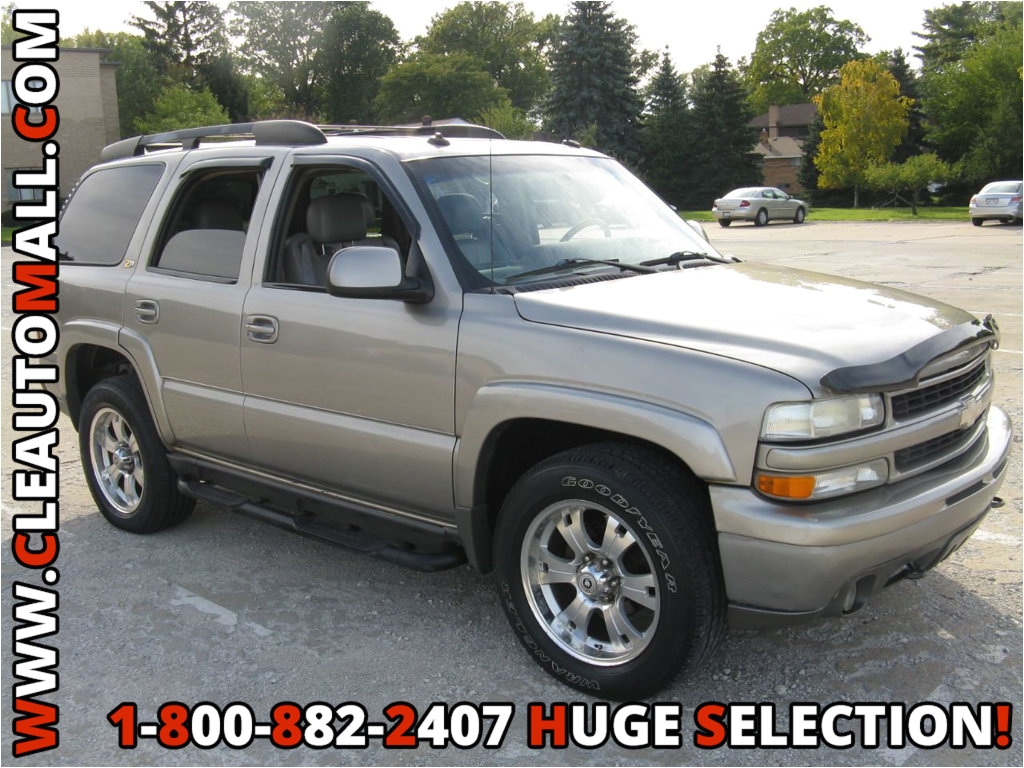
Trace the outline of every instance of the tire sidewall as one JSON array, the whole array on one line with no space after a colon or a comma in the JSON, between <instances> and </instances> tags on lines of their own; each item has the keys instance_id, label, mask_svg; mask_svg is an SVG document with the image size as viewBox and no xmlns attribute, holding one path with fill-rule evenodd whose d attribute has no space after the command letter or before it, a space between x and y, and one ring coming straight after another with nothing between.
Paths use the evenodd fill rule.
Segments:
<instances>
[{"instance_id":1,"label":"tire sidewall","mask_svg":"<svg viewBox=\"0 0 1024 768\"><path fill-rule=\"evenodd\" d=\"M644 489L625 483L603 468L581 465L559 464L528 473L510 492L500 515L495 537L495 565L501 602L516 635L537 663L562 682L598 697L615 699L634 698L659 688L672 677L685 660L692 644L696 618L692 598L693 582L685 560L661 522L662 512ZM534 519L552 504L569 499L579 499L607 509L617 516L643 545L656 577L662 600L655 636L637 657L616 666L591 665L565 652L548 634L535 615L526 593L520 564L526 533Z\"/></svg>"},{"instance_id":2,"label":"tire sidewall","mask_svg":"<svg viewBox=\"0 0 1024 768\"><path fill-rule=\"evenodd\" d=\"M161 527L165 511L161 505L169 503L171 474L166 458L164 447L157 434L141 391L136 383L128 377L118 377L98 382L85 397L80 415L79 448L87 484L100 511L109 522L120 529L140 533L152 531ZM92 431L95 417L104 408L113 409L128 423L137 441L145 478L139 505L132 513L125 514L111 504L95 475L92 451Z\"/></svg>"}]
</instances>

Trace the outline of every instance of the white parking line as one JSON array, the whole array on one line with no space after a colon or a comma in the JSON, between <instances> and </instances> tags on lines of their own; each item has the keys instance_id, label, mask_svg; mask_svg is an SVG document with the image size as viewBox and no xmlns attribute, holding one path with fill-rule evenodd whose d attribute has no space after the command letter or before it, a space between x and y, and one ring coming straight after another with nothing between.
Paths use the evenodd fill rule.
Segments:
<instances>
[{"instance_id":1,"label":"white parking line","mask_svg":"<svg viewBox=\"0 0 1024 768\"><path fill-rule=\"evenodd\" d=\"M177 606L188 605L203 613L214 616L218 624L228 627L231 632L240 624L238 614L225 607L215 603L192 592L174 583L176 598L171 600L171 606ZM241 626L251 631L259 637L268 637L273 631L252 621L242 621Z\"/></svg>"}]
</instances>

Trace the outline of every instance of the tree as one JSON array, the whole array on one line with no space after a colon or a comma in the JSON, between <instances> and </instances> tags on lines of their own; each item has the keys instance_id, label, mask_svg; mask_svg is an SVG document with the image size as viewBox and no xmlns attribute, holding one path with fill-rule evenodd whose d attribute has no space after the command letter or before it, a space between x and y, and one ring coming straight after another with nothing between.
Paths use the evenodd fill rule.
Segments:
<instances>
[{"instance_id":1,"label":"tree","mask_svg":"<svg viewBox=\"0 0 1024 768\"><path fill-rule=\"evenodd\" d=\"M202 65L199 71L199 78L196 84L209 90L228 113L232 122L243 122L249 119L250 113L249 103L250 97L248 81L240 72L235 56L226 52Z\"/></svg>"},{"instance_id":2,"label":"tree","mask_svg":"<svg viewBox=\"0 0 1024 768\"><path fill-rule=\"evenodd\" d=\"M988 37L1001 25L1019 22L1022 14L1021 3L993 2L962 2L925 11L924 32L913 33L927 42L915 47L922 62L922 67L925 73L943 70L947 66L956 64L975 43Z\"/></svg>"},{"instance_id":3,"label":"tree","mask_svg":"<svg viewBox=\"0 0 1024 768\"><path fill-rule=\"evenodd\" d=\"M692 143L691 116L687 99L685 79L678 74L667 50L663 52L660 64L646 91L646 107L642 132L643 161L642 170L646 181L662 198L676 205L688 198L692 181L691 152Z\"/></svg>"},{"instance_id":4,"label":"tree","mask_svg":"<svg viewBox=\"0 0 1024 768\"><path fill-rule=\"evenodd\" d=\"M177 81L191 81L200 78L201 67L210 63L227 52L228 46L223 11L215 3L194 1L186 2L156 2L149 0L144 3L149 9L154 18L132 16L129 23L142 31L145 47L153 56L157 67L161 74Z\"/></svg>"},{"instance_id":5,"label":"tree","mask_svg":"<svg viewBox=\"0 0 1024 768\"><path fill-rule=\"evenodd\" d=\"M292 117L293 115L290 111L283 93L277 84L255 75L243 75L249 97L249 110L251 119L260 120Z\"/></svg>"},{"instance_id":6,"label":"tree","mask_svg":"<svg viewBox=\"0 0 1024 768\"><path fill-rule=\"evenodd\" d=\"M387 122L418 122L425 114L442 119L457 117L474 120L487 110L508 104L507 93L496 86L481 61L465 54L451 54L447 55L419 53L396 65L382 78L380 91L374 102L374 109Z\"/></svg>"},{"instance_id":7,"label":"tree","mask_svg":"<svg viewBox=\"0 0 1024 768\"><path fill-rule=\"evenodd\" d=\"M814 98L825 124L815 161L819 174L818 185L824 189L854 187L854 208L859 205L859 188L863 184L866 167L871 164L886 162L906 133L910 100L900 95L898 81L879 64L871 60L848 62L841 70L841 81Z\"/></svg>"},{"instance_id":8,"label":"tree","mask_svg":"<svg viewBox=\"0 0 1024 768\"><path fill-rule=\"evenodd\" d=\"M758 34L755 49L746 70L746 81L751 93L751 105L756 113L764 113L772 103L781 105L807 102L838 79L839 70L845 63L859 57L859 51L870 39L859 26L850 21L835 19L827 6L819 6L803 11L793 8L774 11L764 29Z\"/></svg>"},{"instance_id":9,"label":"tree","mask_svg":"<svg viewBox=\"0 0 1024 768\"><path fill-rule=\"evenodd\" d=\"M376 118L373 105L380 88L380 80L397 61L402 48L401 41L392 21L388 16L370 8L368 2L341 3L334 11L324 29L322 44L315 60L317 76L322 80L324 110L329 122L342 123L353 122L371 124Z\"/></svg>"},{"instance_id":10,"label":"tree","mask_svg":"<svg viewBox=\"0 0 1024 768\"><path fill-rule=\"evenodd\" d=\"M502 133L506 138L528 140L533 138L537 131L537 127L522 110L515 107L508 101L497 106L486 109L479 114L478 119L480 123Z\"/></svg>"},{"instance_id":11,"label":"tree","mask_svg":"<svg viewBox=\"0 0 1024 768\"><path fill-rule=\"evenodd\" d=\"M497 85L507 91L513 106L525 112L532 111L549 87L546 53L557 26L556 18L548 15L539 21L519 2L507 4L502 3L461 2L433 18L426 36L416 39L418 50L428 53L465 53L481 60Z\"/></svg>"},{"instance_id":12,"label":"tree","mask_svg":"<svg viewBox=\"0 0 1024 768\"><path fill-rule=\"evenodd\" d=\"M318 59L324 40L324 32L334 13L345 3L323 2L232 2L228 7L232 17L229 27L232 34L242 39L237 52L244 72L260 77L277 85L283 94L288 111L295 117L318 119L323 109L322 79L318 70Z\"/></svg>"},{"instance_id":13,"label":"tree","mask_svg":"<svg viewBox=\"0 0 1024 768\"><path fill-rule=\"evenodd\" d=\"M885 163L872 165L867 168L864 179L864 185L868 188L890 193L894 198L912 206L912 215L917 216L921 193L932 183L944 183L954 177L953 169L941 160L933 153L914 155L902 163Z\"/></svg>"},{"instance_id":14,"label":"tree","mask_svg":"<svg viewBox=\"0 0 1024 768\"><path fill-rule=\"evenodd\" d=\"M74 47L107 49L109 53L103 54L103 60L116 64L115 74L118 102L119 128L121 136L128 136L139 132L135 124L138 118L152 110L161 80L157 67L145 46L142 36L125 32L107 33L100 30L92 31L87 29L64 44Z\"/></svg>"},{"instance_id":15,"label":"tree","mask_svg":"<svg viewBox=\"0 0 1024 768\"><path fill-rule=\"evenodd\" d=\"M900 163L922 152L925 134L925 117L922 109L918 84L919 78L909 65L902 49L898 48L894 51L878 53L874 58L898 81L901 95L911 100L908 116L908 128L904 138L893 154L893 161Z\"/></svg>"},{"instance_id":16,"label":"tree","mask_svg":"<svg viewBox=\"0 0 1024 768\"><path fill-rule=\"evenodd\" d=\"M732 188L760 183L762 179L761 159L753 150L757 141L757 130L748 126L753 114L747 102L745 89L738 73L730 64L726 57L719 53L710 66L693 72L691 92L693 129L692 149L695 172L691 177L689 203L707 205L716 197Z\"/></svg>"},{"instance_id":17,"label":"tree","mask_svg":"<svg viewBox=\"0 0 1024 768\"><path fill-rule=\"evenodd\" d=\"M223 124L229 122L227 113L209 90L194 91L182 83L174 83L165 87L156 98L152 112L136 120L136 128L143 133L154 133L191 127Z\"/></svg>"},{"instance_id":18,"label":"tree","mask_svg":"<svg viewBox=\"0 0 1024 768\"><path fill-rule=\"evenodd\" d=\"M13 27L12 14L16 7L13 3L8 3L0 7L0 38L0 42L4 45L12 45L18 36Z\"/></svg>"},{"instance_id":19,"label":"tree","mask_svg":"<svg viewBox=\"0 0 1024 768\"><path fill-rule=\"evenodd\" d=\"M637 136L643 104L638 88L641 76L653 65L653 54L637 53L635 28L624 20L615 17L608 2L574 2L561 28L561 33L550 54L552 89L544 107L545 129L554 139L577 138L592 130L597 148L627 161L636 160L638 153Z\"/></svg>"},{"instance_id":20,"label":"tree","mask_svg":"<svg viewBox=\"0 0 1024 768\"><path fill-rule=\"evenodd\" d=\"M989 27L984 36L971 42L959 60L926 72L922 84L925 107L929 120L926 136L940 157L949 162L960 162L964 181L979 182L995 178L1018 178L1022 167L1022 118L1021 90L1022 27L1019 19Z\"/></svg>"}]
</instances>

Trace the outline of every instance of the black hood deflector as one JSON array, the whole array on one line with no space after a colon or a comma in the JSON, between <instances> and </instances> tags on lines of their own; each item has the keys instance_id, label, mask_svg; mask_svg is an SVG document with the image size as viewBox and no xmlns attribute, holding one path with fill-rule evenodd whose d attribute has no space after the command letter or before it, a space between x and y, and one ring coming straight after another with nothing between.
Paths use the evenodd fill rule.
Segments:
<instances>
[{"instance_id":1,"label":"black hood deflector","mask_svg":"<svg viewBox=\"0 0 1024 768\"><path fill-rule=\"evenodd\" d=\"M904 389L917 386L922 371L935 359L986 340L990 348L997 349L999 342L998 326L993 316L989 315L983 320L976 320L950 328L912 347L907 351L887 360L877 363L835 369L822 377L821 384L829 390L838 394Z\"/></svg>"}]
</instances>

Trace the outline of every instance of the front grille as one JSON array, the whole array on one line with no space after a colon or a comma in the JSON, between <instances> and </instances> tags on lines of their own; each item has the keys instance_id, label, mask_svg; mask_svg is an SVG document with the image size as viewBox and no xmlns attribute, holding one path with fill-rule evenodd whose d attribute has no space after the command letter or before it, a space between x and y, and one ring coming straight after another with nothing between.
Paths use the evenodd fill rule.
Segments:
<instances>
[{"instance_id":1,"label":"front grille","mask_svg":"<svg viewBox=\"0 0 1024 768\"><path fill-rule=\"evenodd\" d=\"M929 412L956 401L963 396L973 391L986 375L986 365L984 357L975 367L961 374L934 384L924 386L912 391L896 395L891 398L893 418L898 421L910 419Z\"/></svg>"},{"instance_id":2,"label":"front grille","mask_svg":"<svg viewBox=\"0 0 1024 768\"><path fill-rule=\"evenodd\" d=\"M977 431L974 425L966 428L937 437L927 441L895 452L894 457L895 466L898 472L904 473L929 464L947 456L951 457L961 451L972 439Z\"/></svg>"}]
</instances>

